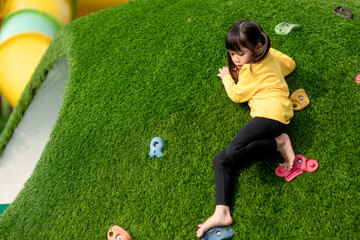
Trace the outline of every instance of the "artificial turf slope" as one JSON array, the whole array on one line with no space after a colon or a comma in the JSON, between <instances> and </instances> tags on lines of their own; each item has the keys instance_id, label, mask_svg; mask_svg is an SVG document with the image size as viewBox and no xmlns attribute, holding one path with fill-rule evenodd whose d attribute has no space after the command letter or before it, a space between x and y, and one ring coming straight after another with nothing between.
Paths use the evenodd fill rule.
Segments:
<instances>
[{"instance_id":1,"label":"artificial turf slope","mask_svg":"<svg viewBox=\"0 0 360 240\"><path fill-rule=\"evenodd\" d=\"M216 76L218 69L226 64L224 39L229 26L238 19L247 18L259 22L270 36L273 46L292 57L297 64L296 70L287 79L291 92L304 87L312 102L303 110L294 114L289 133L296 152L318 160L320 167L316 173L305 173L289 183L275 176L274 171L281 158L275 154L242 170L237 181L235 199L233 209L235 239L304 239L355 238L359 236L360 185L359 181L360 125L360 86L353 81L359 71L360 53L360 2L340 1L354 12L354 19L346 19L332 13L339 1L307 0L292 1L214 0L153 1L137 0L87 16L73 22L59 32L36 71L18 106L14 111L0 141L3 147L47 72L55 61L65 55L69 62L69 75L62 107L48 143L33 174L13 204L5 211L0 220L0 239L106 239L106 231L114 224L122 226L136 239L195 239L196 225L211 215L214 209L214 180L212 166L212 158L226 146L239 129L250 119L248 105L233 103L227 96L220 79ZM158 159L148 157L150 140L158 135L165 140L164 157ZM276 35L273 28L282 21L299 24L302 28L285 36Z\"/></svg>"}]
</instances>

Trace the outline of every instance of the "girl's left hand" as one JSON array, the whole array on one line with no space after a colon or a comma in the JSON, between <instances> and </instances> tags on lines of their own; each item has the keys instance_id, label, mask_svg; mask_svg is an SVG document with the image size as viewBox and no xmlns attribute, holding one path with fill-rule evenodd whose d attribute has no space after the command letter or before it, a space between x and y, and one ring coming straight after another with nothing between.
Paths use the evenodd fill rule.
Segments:
<instances>
[{"instance_id":1,"label":"girl's left hand","mask_svg":"<svg viewBox=\"0 0 360 240\"><path fill-rule=\"evenodd\" d=\"M219 69L219 74L216 75L222 79L225 75L230 75L229 68L228 67L224 67Z\"/></svg>"}]
</instances>

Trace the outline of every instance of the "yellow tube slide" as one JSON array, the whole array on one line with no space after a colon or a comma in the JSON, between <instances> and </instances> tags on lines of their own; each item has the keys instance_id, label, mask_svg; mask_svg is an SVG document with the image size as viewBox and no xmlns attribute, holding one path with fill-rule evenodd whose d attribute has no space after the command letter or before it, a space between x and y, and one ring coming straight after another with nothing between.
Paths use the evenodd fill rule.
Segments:
<instances>
[{"instance_id":1,"label":"yellow tube slide","mask_svg":"<svg viewBox=\"0 0 360 240\"><path fill-rule=\"evenodd\" d=\"M3 11L4 18L2 22L2 28L0 34L0 94L4 96L8 103L13 107L15 107L39 62L46 51L53 37L59 28L72 20L72 10L68 0L8 0L5 4Z\"/></svg>"},{"instance_id":2,"label":"yellow tube slide","mask_svg":"<svg viewBox=\"0 0 360 240\"><path fill-rule=\"evenodd\" d=\"M26 9L31 9L40 11L49 15L56 19L62 26L72 21L72 10L68 0L8 0L5 5L4 12L5 16L10 15L11 13Z\"/></svg>"},{"instance_id":3,"label":"yellow tube slide","mask_svg":"<svg viewBox=\"0 0 360 240\"><path fill-rule=\"evenodd\" d=\"M15 107L21 95L42 57L46 51L51 41L50 37L41 33L29 32L27 33L21 33L13 36L4 41L0 46L0 91L7 101L12 107Z\"/></svg>"},{"instance_id":4,"label":"yellow tube slide","mask_svg":"<svg viewBox=\"0 0 360 240\"><path fill-rule=\"evenodd\" d=\"M56 30L71 21L73 16L81 17L93 12L120 4L130 1L128 0L7 0L2 10L2 16L4 16L2 23L2 30L0 33L0 94L3 95L11 106L15 107L39 62L46 51ZM72 9L73 5L76 9ZM23 19L18 21L21 17Z\"/></svg>"}]
</instances>

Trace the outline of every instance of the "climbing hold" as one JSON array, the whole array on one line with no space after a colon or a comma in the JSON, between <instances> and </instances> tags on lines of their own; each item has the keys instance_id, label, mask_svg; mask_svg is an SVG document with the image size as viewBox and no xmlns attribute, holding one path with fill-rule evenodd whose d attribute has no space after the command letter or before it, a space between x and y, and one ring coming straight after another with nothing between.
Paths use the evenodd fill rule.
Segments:
<instances>
[{"instance_id":1,"label":"climbing hold","mask_svg":"<svg viewBox=\"0 0 360 240\"><path fill-rule=\"evenodd\" d=\"M285 22L281 22L283 23L279 23L275 28L275 32L280 35L284 35L288 34L293 30L298 29L301 27L297 24L292 24Z\"/></svg>"},{"instance_id":2,"label":"climbing hold","mask_svg":"<svg viewBox=\"0 0 360 240\"><path fill-rule=\"evenodd\" d=\"M308 172L310 173L315 172L318 168L319 165L317 161L313 159L308 159L303 156L304 155L298 154L297 154L295 158L295 161L292 169L290 170L285 170L283 166L280 166L276 168L275 173L278 177L284 177L287 182L291 181L296 177L300 175L304 172Z\"/></svg>"},{"instance_id":3,"label":"climbing hold","mask_svg":"<svg viewBox=\"0 0 360 240\"><path fill-rule=\"evenodd\" d=\"M151 141L150 143L150 147L149 156L152 157L157 156L155 157L159 158L163 156L162 150L164 146L164 142L162 138L158 137L154 137Z\"/></svg>"},{"instance_id":4,"label":"climbing hold","mask_svg":"<svg viewBox=\"0 0 360 240\"><path fill-rule=\"evenodd\" d=\"M203 237L201 237L201 240L223 240L232 238L234 236L234 232L232 228L231 228L215 227L217 228L213 228L204 233Z\"/></svg>"},{"instance_id":5,"label":"climbing hold","mask_svg":"<svg viewBox=\"0 0 360 240\"><path fill-rule=\"evenodd\" d=\"M293 105L293 109L294 111L298 111L306 107L310 102L309 98L306 93L304 89L298 89L293 93L291 94L290 99L292 101Z\"/></svg>"},{"instance_id":6,"label":"climbing hold","mask_svg":"<svg viewBox=\"0 0 360 240\"><path fill-rule=\"evenodd\" d=\"M353 16L351 11L347 8L346 7L338 6L339 7L335 7L333 11L333 12L342 17L347 18L352 18L352 16Z\"/></svg>"},{"instance_id":7,"label":"climbing hold","mask_svg":"<svg viewBox=\"0 0 360 240\"><path fill-rule=\"evenodd\" d=\"M356 84L357 83L360 83L360 74L358 74L355 79Z\"/></svg>"},{"instance_id":8,"label":"climbing hold","mask_svg":"<svg viewBox=\"0 0 360 240\"><path fill-rule=\"evenodd\" d=\"M116 225L113 225L108 231L107 236L108 240L132 240L132 238L128 232L122 228Z\"/></svg>"}]
</instances>

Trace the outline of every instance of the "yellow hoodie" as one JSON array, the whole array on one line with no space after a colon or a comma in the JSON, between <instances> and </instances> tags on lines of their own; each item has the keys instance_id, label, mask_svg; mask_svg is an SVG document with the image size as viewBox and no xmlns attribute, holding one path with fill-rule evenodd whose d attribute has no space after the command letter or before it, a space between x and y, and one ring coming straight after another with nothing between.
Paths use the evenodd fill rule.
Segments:
<instances>
[{"instance_id":1,"label":"yellow hoodie","mask_svg":"<svg viewBox=\"0 0 360 240\"><path fill-rule=\"evenodd\" d=\"M285 124L289 124L290 118L294 115L293 110L293 105L289 98L289 93L288 86L284 78L295 69L295 63L291 58L277 50L270 48L269 53L260 61L252 64L251 71L250 68L250 64L244 64L239 73L238 81L237 85L230 75L224 76L222 80L229 98L233 101L237 103L248 101L248 104L251 109L250 114L252 118L257 117L263 117L279 121Z\"/></svg>"}]
</instances>

